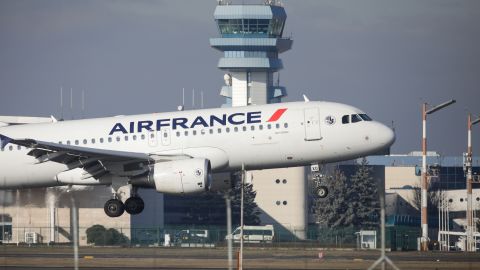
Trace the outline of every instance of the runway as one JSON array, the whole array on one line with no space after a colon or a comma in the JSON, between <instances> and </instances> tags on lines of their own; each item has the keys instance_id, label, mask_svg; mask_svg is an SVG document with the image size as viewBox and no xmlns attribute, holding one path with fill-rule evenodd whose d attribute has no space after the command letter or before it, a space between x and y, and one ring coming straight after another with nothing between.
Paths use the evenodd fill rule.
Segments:
<instances>
[{"instance_id":1,"label":"runway","mask_svg":"<svg viewBox=\"0 0 480 270\"><path fill-rule=\"evenodd\" d=\"M81 247L79 254L79 263L80 269L122 269L126 270L135 269L227 269L227 253L225 248L110 248ZM250 247L245 250L244 257L244 269L366 269L380 256L380 251L332 250L285 248L256 248ZM73 256L72 249L68 247L29 247L1 246L0 251L0 269L73 269ZM450 252L429 252L425 253L415 252L390 252L386 254L402 269L480 269L480 254L474 253ZM319 260L319 253L323 254L323 258Z\"/></svg>"}]
</instances>

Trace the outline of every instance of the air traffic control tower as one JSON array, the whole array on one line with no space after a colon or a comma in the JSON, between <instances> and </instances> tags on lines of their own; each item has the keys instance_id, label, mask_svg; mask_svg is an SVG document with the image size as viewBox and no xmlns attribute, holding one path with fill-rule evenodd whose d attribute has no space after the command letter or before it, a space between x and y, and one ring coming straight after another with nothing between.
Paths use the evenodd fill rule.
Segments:
<instances>
[{"instance_id":1,"label":"air traffic control tower","mask_svg":"<svg viewBox=\"0 0 480 270\"><path fill-rule=\"evenodd\" d=\"M220 95L226 98L225 106L230 107L280 103L287 93L285 87L280 86L278 73L283 67L279 54L290 49L293 43L292 39L283 37L283 32L287 16L284 8L278 0L265 0L263 4L251 5L238 5L225 0L219 1L214 13L214 17L219 31L219 37L210 39L211 46L224 53L218 64L218 68L224 71L225 85L221 88ZM306 167L296 167L266 170L248 171L246 181L252 183L257 195L255 200L261 213L260 218L262 224L274 224L277 235L285 235L289 240L293 236L299 239L305 239L307 226Z\"/></svg>"},{"instance_id":2,"label":"air traffic control tower","mask_svg":"<svg viewBox=\"0 0 480 270\"><path fill-rule=\"evenodd\" d=\"M226 72L224 77L226 85L221 88L220 95L226 98L225 106L237 106L256 105L281 102L281 98L286 96L286 89L278 85L278 73L277 77L277 83L274 83L274 74L283 68L282 60L278 58L279 54L290 49L293 41L289 38L282 37L285 22L287 17L284 8L276 1L265 1L265 5L233 5L228 1L219 1L214 13L214 17L217 24L220 37L210 39L210 45L214 48L223 52L223 57L219 60L218 68Z\"/></svg>"}]
</instances>

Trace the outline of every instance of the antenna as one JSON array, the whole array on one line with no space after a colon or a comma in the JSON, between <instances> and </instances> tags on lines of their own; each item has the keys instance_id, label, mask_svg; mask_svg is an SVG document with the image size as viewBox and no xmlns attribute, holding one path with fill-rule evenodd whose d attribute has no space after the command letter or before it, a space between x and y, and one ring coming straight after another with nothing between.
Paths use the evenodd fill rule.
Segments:
<instances>
[{"instance_id":1,"label":"antenna","mask_svg":"<svg viewBox=\"0 0 480 270\"><path fill-rule=\"evenodd\" d=\"M201 109L205 108L204 107L204 102L203 91L200 92L201 96Z\"/></svg>"},{"instance_id":2,"label":"antenna","mask_svg":"<svg viewBox=\"0 0 480 270\"><path fill-rule=\"evenodd\" d=\"M70 109L71 119L75 118L73 116L73 88L71 88L70 91Z\"/></svg>"},{"instance_id":3,"label":"antenna","mask_svg":"<svg viewBox=\"0 0 480 270\"><path fill-rule=\"evenodd\" d=\"M62 120L62 122L64 117L63 112L63 88L61 85L60 92L60 102L61 116L60 120Z\"/></svg>"},{"instance_id":4,"label":"antenna","mask_svg":"<svg viewBox=\"0 0 480 270\"><path fill-rule=\"evenodd\" d=\"M195 90L193 87L192 92L192 109L195 108Z\"/></svg>"},{"instance_id":5,"label":"antenna","mask_svg":"<svg viewBox=\"0 0 480 270\"><path fill-rule=\"evenodd\" d=\"M82 119L84 118L85 108L85 90L82 90Z\"/></svg>"},{"instance_id":6,"label":"antenna","mask_svg":"<svg viewBox=\"0 0 480 270\"><path fill-rule=\"evenodd\" d=\"M183 111L185 106L184 107L185 103L185 92L184 90L186 89L182 88L182 104L177 107L178 112L179 111Z\"/></svg>"}]
</instances>

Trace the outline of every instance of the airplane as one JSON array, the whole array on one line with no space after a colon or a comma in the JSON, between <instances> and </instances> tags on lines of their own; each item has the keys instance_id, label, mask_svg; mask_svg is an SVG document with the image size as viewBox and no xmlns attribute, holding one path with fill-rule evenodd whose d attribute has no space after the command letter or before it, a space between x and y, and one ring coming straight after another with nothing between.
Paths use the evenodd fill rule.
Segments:
<instances>
[{"instance_id":1,"label":"airplane","mask_svg":"<svg viewBox=\"0 0 480 270\"><path fill-rule=\"evenodd\" d=\"M208 191L212 185L212 173L277 168L329 163L357 158L385 151L395 142L395 135L392 129L372 119L361 110L345 104L305 99L305 102L295 102L239 107L207 109L77 120L57 121L53 118L47 123L25 120L21 123L12 121L16 117L0 116L0 172L0 189L11 189L76 185L106 185L112 187L112 197L104 205L105 214L111 217L121 216L125 211L133 215L142 212L144 203L137 193L138 188L153 188L162 193L179 194L194 194ZM130 184L131 196L123 202L117 194L118 188ZM324 194L329 193L325 186Z\"/></svg>"}]
</instances>

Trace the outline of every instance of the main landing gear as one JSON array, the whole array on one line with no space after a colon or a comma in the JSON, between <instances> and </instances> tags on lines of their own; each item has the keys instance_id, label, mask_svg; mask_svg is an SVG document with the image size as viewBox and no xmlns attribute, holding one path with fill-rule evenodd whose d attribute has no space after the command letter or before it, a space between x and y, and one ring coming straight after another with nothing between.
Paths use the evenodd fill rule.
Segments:
<instances>
[{"instance_id":1,"label":"main landing gear","mask_svg":"<svg viewBox=\"0 0 480 270\"><path fill-rule=\"evenodd\" d=\"M113 198L107 201L104 206L104 210L107 216L112 217L118 217L122 215L125 211L131 215L139 214L143 211L144 207L144 201L137 194L137 189L134 187L132 187L132 192L131 197L127 199L124 204L117 196L115 191L113 194Z\"/></svg>"}]
</instances>

